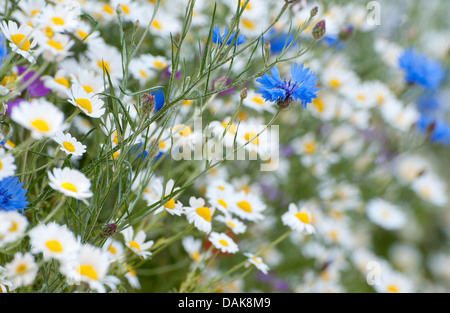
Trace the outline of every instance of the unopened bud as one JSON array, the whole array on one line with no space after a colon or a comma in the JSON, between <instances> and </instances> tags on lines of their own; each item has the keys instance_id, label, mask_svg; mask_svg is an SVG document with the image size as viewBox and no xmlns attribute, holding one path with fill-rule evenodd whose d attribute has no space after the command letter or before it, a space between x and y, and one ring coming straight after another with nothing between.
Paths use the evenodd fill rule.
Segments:
<instances>
[{"instance_id":1,"label":"unopened bud","mask_svg":"<svg viewBox=\"0 0 450 313\"><path fill-rule=\"evenodd\" d=\"M315 17L318 13L318 6L316 6L312 8L310 12L310 16L313 17Z\"/></svg>"},{"instance_id":2,"label":"unopened bud","mask_svg":"<svg viewBox=\"0 0 450 313\"><path fill-rule=\"evenodd\" d=\"M155 96L150 93L143 93L141 97L142 102L143 114L152 112L155 106Z\"/></svg>"},{"instance_id":3,"label":"unopened bud","mask_svg":"<svg viewBox=\"0 0 450 313\"><path fill-rule=\"evenodd\" d=\"M319 39L323 38L324 35L326 31L326 25L325 20L321 20L315 25L312 31L312 34L315 40L319 40Z\"/></svg>"},{"instance_id":4,"label":"unopened bud","mask_svg":"<svg viewBox=\"0 0 450 313\"><path fill-rule=\"evenodd\" d=\"M140 21L138 20L136 20L134 25L135 27L136 28L140 28Z\"/></svg>"},{"instance_id":5,"label":"unopened bud","mask_svg":"<svg viewBox=\"0 0 450 313\"><path fill-rule=\"evenodd\" d=\"M112 223L105 225L102 230L101 233L104 238L108 238L112 236L116 233L118 225L115 223Z\"/></svg>"},{"instance_id":6,"label":"unopened bud","mask_svg":"<svg viewBox=\"0 0 450 313\"><path fill-rule=\"evenodd\" d=\"M244 87L241 92L240 95L240 99L243 100L247 98L248 93L247 88Z\"/></svg>"},{"instance_id":7,"label":"unopened bud","mask_svg":"<svg viewBox=\"0 0 450 313\"><path fill-rule=\"evenodd\" d=\"M349 39L353 33L353 26L348 26L344 28L340 31L340 32L338 36L339 40L340 40L344 41Z\"/></svg>"},{"instance_id":8,"label":"unopened bud","mask_svg":"<svg viewBox=\"0 0 450 313\"><path fill-rule=\"evenodd\" d=\"M268 41L264 43L264 55L266 62L267 62L270 56L271 45Z\"/></svg>"},{"instance_id":9,"label":"unopened bud","mask_svg":"<svg viewBox=\"0 0 450 313\"><path fill-rule=\"evenodd\" d=\"M119 16L120 15L124 13L122 6L123 5L118 4L116 7L116 12Z\"/></svg>"}]
</instances>

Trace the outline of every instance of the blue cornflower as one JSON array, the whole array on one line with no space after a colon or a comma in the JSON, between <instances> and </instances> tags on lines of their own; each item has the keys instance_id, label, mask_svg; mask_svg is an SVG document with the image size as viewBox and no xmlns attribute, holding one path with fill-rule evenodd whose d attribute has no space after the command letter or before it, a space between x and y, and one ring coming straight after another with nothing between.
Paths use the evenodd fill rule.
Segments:
<instances>
[{"instance_id":1,"label":"blue cornflower","mask_svg":"<svg viewBox=\"0 0 450 313\"><path fill-rule=\"evenodd\" d=\"M421 133L428 136L429 140L434 143L445 145L450 145L450 125L445 120L435 117L428 115L422 114L420 118L416 124L416 126Z\"/></svg>"},{"instance_id":2,"label":"blue cornflower","mask_svg":"<svg viewBox=\"0 0 450 313\"><path fill-rule=\"evenodd\" d=\"M151 95L155 97L155 106L154 111L156 112L163 108L165 102L165 98L164 93L162 89L158 89L156 92L152 92Z\"/></svg>"},{"instance_id":3,"label":"blue cornflower","mask_svg":"<svg viewBox=\"0 0 450 313\"><path fill-rule=\"evenodd\" d=\"M213 33L212 42L216 44L223 44L226 37L227 37L228 33L228 29L226 28L225 28L223 37L221 35L219 26L215 26L213 30ZM244 34L240 36L239 35L234 44L235 46L240 45L246 42ZM236 34L232 33L229 39L226 43L228 45L232 44L235 39Z\"/></svg>"},{"instance_id":4,"label":"blue cornflower","mask_svg":"<svg viewBox=\"0 0 450 313\"><path fill-rule=\"evenodd\" d=\"M273 28L269 30L267 39L265 35L263 38L270 43L270 52L273 54L279 54L282 52L283 48L287 47L293 42L294 38L294 34L290 34L285 32L276 32ZM297 40L292 44L291 48L295 47Z\"/></svg>"},{"instance_id":5,"label":"blue cornflower","mask_svg":"<svg viewBox=\"0 0 450 313\"><path fill-rule=\"evenodd\" d=\"M437 89L441 83L445 76L445 72L441 65L437 62L429 59L424 55L418 53L413 49L408 49L400 56L399 61L399 65L404 71L406 75L405 79L407 83L415 83L420 85L427 89Z\"/></svg>"},{"instance_id":6,"label":"blue cornflower","mask_svg":"<svg viewBox=\"0 0 450 313\"><path fill-rule=\"evenodd\" d=\"M304 69L303 64L299 66L296 63L291 66L291 74L292 78L288 81L282 80L279 72L276 66L272 67L271 72L272 76L266 74L255 80L262 85L258 87L259 89L255 92L262 94L262 97L267 101L276 102L281 109L284 109L288 107L291 101L295 101L300 100L303 107L306 108L307 104L312 102L312 99L317 98L316 94L320 89L315 87L318 80L314 72L309 72L309 68Z\"/></svg>"},{"instance_id":7,"label":"blue cornflower","mask_svg":"<svg viewBox=\"0 0 450 313\"><path fill-rule=\"evenodd\" d=\"M17 182L19 181L17 177L8 177L0 180L0 210L15 211L19 210L23 212L23 210L27 207L28 203L26 195L27 191L21 187L25 184Z\"/></svg>"}]
</instances>

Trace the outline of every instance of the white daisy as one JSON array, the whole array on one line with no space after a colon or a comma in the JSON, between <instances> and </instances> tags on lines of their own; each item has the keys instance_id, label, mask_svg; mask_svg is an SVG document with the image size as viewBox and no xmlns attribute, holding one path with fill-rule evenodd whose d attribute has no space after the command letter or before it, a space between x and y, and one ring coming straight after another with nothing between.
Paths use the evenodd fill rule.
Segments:
<instances>
[{"instance_id":1,"label":"white daisy","mask_svg":"<svg viewBox=\"0 0 450 313\"><path fill-rule=\"evenodd\" d=\"M249 263L253 264L254 266L264 274L267 275L267 274L269 270L269 266L263 262L262 258L258 256L259 257L255 257L253 254L249 253L243 253L248 259ZM245 266L247 267L250 265L248 264Z\"/></svg>"},{"instance_id":2,"label":"white daisy","mask_svg":"<svg viewBox=\"0 0 450 313\"><path fill-rule=\"evenodd\" d=\"M53 139L56 142L60 145L60 149L66 153L67 155L82 156L86 151L86 146L84 145L80 142L74 137L72 137L70 133L65 134L62 132L58 132Z\"/></svg>"},{"instance_id":3,"label":"white daisy","mask_svg":"<svg viewBox=\"0 0 450 313\"><path fill-rule=\"evenodd\" d=\"M183 212L183 205L180 201L176 201L175 198L169 196L173 193L181 188L179 187L174 187L174 180L170 179L166 184L165 189L161 182L155 182L155 185L151 187L154 188L159 197L157 198L162 201L162 205L156 210L155 210L154 214L157 214L165 210L172 215L180 216Z\"/></svg>"},{"instance_id":4,"label":"white daisy","mask_svg":"<svg viewBox=\"0 0 450 313\"><path fill-rule=\"evenodd\" d=\"M98 118L102 116L105 112L105 108L103 108L104 103L99 97L99 96L93 93L89 93L80 85L73 85L70 92L68 101L81 110L85 114L93 118Z\"/></svg>"},{"instance_id":5,"label":"white daisy","mask_svg":"<svg viewBox=\"0 0 450 313\"><path fill-rule=\"evenodd\" d=\"M434 204L438 206L444 206L448 203L448 198L446 190L447 186L443 180L433 173L428 173L421 176L414 181L411 187L421 198Z\"/></svg>"},{"instance_id":6,"label":"white daisy","mask_svg":"<svg viewBox=\"0 0 450 313\"><path fill-rule=\"evenodd\" d=\"M49 180L49 185L54 189L62 193L67 196L71 197L87 202L86 199L92 197L93 193L90 191L91 183L89 179L81 172L75 169L71 169L68 167L63 168L55 168L52 172L48 172Z\"/></svg>"},{"instance_id":7,"label":"white daisy","mask_svg":"<svg viewBox=\"0 0 450 313\"><path fill-rule=\"evenodd\" d=\"M68 278L69 283L78 284L81 282L88 283L90 288L99 292L106 292L105 284L114 290L120 281L117 277L107 275L110 264L108 254L101 249L90 245L83 245L79 250L75 258L68 260L63 260L59 271Z\"/></svg>"},{"instance_id":8,"label":"white daisy","mask_svg":"<svg viewBox=\"0 0 450 313\"><path fill-rule=\"evenodd\" d=\"M284 225L291 227L294 231L303 232L307 234L311 234L315 232L314 226L311 225L311 213L307 209L303 207L299 210L297 206L293 203L289 203L288 212L284 213L281 218Z\"/></svg>"},{"instance_id":9,"label":"white daisy","mask_svg":"<svg viewBox=\"0 0 450 313\"><path fill-rule=\"evenodd\" d=\"M200 252L202 247L202 241L191 236L187 236L182 239L182 245L186 252L188 253L192 260L196 262L200 260L201 254Z\"/></svg>"},{"instance_id":10,"label":"white daisy","mask_svg":"<svg viewBox=\"0 0 450 313\"><path fill-rule=\"evenodd\" d=\"M238 234L245 233L247 227L243 222L236 218L233 218L231 214L229 214L225 213L224 215L220 215L215 218L216 220L225 224L234 234Z\"/></svg>"},{"instance_id":11,"label":"white daisy","mask_svg":"<svg viewBox=\"0 0 450 313\"><path fill-rule=\"evenodd\" d=\"M0 27L5 37L10 43L10 47L14 53L17 53L28 59L29 62L34 62L35 58L33 49L37 46L37 40L33 38L33 28L26 24L22 24L19 28L16 23L12 21L9 21L8 24L4 20L0 25Z\"/></svg>"},{"instance_id":12,"label":"white daisy","mask_svg":"<svg viewBox=\"0 0 450 313\"><path fill-rule=\"evenodd\" d=\"M2 246L7 243L14 242L23 237L25 234L26 229L29 224L27 218L23 215L15 211L0 211L0 220L2 220L1 224L9 226L3 229L1 229L4 226L0 226L0 246Z\"/></svg>"},{"instance_id":13,"label":"white daisy","mask_svg":"<svg viewBox=\"0 0 450 313\"><path fill-rule=\"evenodd\" d=\"M44 59L50 62L59 62L72 55L72 52L68 51L71 49L75 42L69 38L70 36L58 33L56 33L50 38L44 35L39 38L40 45L37 51L41 54Z\"/></svg>"},{"instance_id":14,"label":"white daisy","mask_svg":"<svg viewBox=\"0 0 450 313\"><path fill-rule=\"evenodd\" d=\"M212 232L209 237L209 241L214 245L214 247L218 249L224 253L234 253L238 252L239 249L236 243L228 236L224 233L222 233Z\"/></svg>"},{"instance_id":15,"label":"white daisy","mask_svg":"<svg viewBox=\"0 0 450 313\"><path fill-rule=\"evenodd\" d=\"M59 260L74 258L80 246L73 232L68 229L66 225L59 225L56 223L52 222L46 225L42 224L38 225L31 229L29 233L31 247L31 252L35 254L39 253L43 253L44 260L48 261L52 258Z\"/></svg>"},{"instance_id":16,"label":"white daisy","mask_svg":"<svg viewBox=\"0 0 450 313\"><path fill-rule=\"evenodd\" d=\"M14 287L20 287L29 285L33 283L37 275L39 268L35 261L34 257L31 253L27 253L23 254L20 252L16 252L12 261L6 264L5 267L8 279L13 283Z\"/></svg>"},{"instance_id":17,"label":"white daisy","mask_svg":"<svg viewBox=\"0 0 450 313\"><path fill-rule=\"evenodd\" d=\"M153 254L149 251L146 251L153 246L154 242L153 240L145 242L146 236L145 232L143 230L139 231L134 237L134 231L132 227L128 227L121 232L124 237L125 245L131 250L138 255L145 259L151 256Z\"/></svg>"},{"instance_id":18,"label":"white daisy","mask_svg":"<svg viewBox=\"0 0 450 313\"><path fill-rule=\"evenodd\" d=\"M270 113L274 113L276 112L275 108L272 103L264 100L261 95L256 93L254 90L249 90L248 93L247 97L243 100L243 105L253 109L258 112L262 112L266 111Z\"/></svg>"},{"instance_id":19,"label":"white daisy","mask_svg":"<svg viewBox=\"0 0 450 313\"><path fill-rule=\"evenodd\" d=\"M390 230L395 230L401 228L406 222L406 217L404 213L396 206L384 200L378 198L372 200L367 203L367 215L371 221L385 229Z\"/></svg>"},{"instance_id":20,"label":"white daisy","mask_svg":"<svg viewBox=\"0 0 450 313\"><path fill-rule=\"evenodd\" d=\"M105 242L103 246L103 249L108 252L111 262L118 260L120 260L123 255L124 251L124 248L122 243L116 240L114 240L110 238L108 238Z\"/></svg>"},{"instance_id":21,"label":"white daisy","mask_svg":"<svg viewBox=\"0 0 450 313\"><path fill-rule=\"evenodd\" d=\"M192 197L189 200L189 207L184 208L189 223L194 224L196 228L204 232L209 233L211 230L211 224L212 216L214 213L214 208L210 208L205 206L205 199Z\"/></svg>"},{"instance_id":22,"label":"white daisy","mask_svg":"<svg viewBox=\"0 0 450 313\"><path fill-rule=\"evenodd\" d=\"M141 289L141 285L139 281L139 279L135 270L130 270L124 275L127 280L133 289Z\"/></svg>"},{"instance_id":23,"label":"white daisy","mask_svg":"<svg viewBox=\"0 0 450 313\"><path fill-rule=\"evenodd\" d=\"M260 213L266 209L265 203L257 196L253 194L248 194L242 191L237 193L232 200L230 211L238 216L243 219L251 221L258 221L263 219L265 217Z\"/></svg>"},{"instance_id":24,"label":"white daisy","mask_svg":"<svg viewBox=\"0 0 450 313\"><path fill-rule=\"evenodd\" d=\"M30 130L31 132L31 136L36 139L40 139L43 137L53 137L57 132L62 130L65 128L64 124L64 115L57 107L43 99L34 99L29 102L21 102L19 106L15 107L12 111L11 118L17 123Z\"/></svg>"}]
</instances>

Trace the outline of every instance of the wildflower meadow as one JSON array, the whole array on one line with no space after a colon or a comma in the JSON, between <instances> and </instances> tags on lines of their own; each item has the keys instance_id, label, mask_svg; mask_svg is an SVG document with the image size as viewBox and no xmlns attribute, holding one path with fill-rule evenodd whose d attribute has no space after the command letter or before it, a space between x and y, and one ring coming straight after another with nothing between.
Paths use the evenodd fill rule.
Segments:
<instances>
[{"instance_id":1,"label":"wildflower meadow","mask_svg":"<svg viewBox=\"0 0 450 313\"><path fill-rule=\"evenodd\" d=\"M450 208L448 199L450 142L450 19L450 1L440 0L414 1L259 0L0 0L0 293L417 293L450 291Z\"/></svg>"}]
</instances>

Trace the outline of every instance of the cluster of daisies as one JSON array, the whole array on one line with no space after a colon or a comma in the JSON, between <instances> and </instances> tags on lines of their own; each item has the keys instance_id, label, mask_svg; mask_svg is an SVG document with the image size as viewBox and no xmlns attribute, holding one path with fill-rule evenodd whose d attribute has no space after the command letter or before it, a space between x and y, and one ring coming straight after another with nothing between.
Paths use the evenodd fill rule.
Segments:
<instances>
[{"instance_id":1,"label":"cluster of daisies","mask_svg":"<svg viewBox=\"0 0 450 313\"><path fill-rule=\"evenodd\" d=\"M141 289L140 265L158 266L159 253L169 246L179 248L178 257L191 261L184 287L193 281L214 291L237 292L245 291L354 292L346 281L347 273L365 290L392 293L443 289L450 280L450 253L428 244L429 226L450 237L450 213L444 210L448 204L447 185L433 159L432 144L449 145L450 128L440 114L445 111L434 101L439 91L445 89L445 62L450 44L448 37L433 34L414 50L379 36L376 25L367 23L367 8L353 3L341 5L319 1L197 0L192 8L184 10L192 1L115 0L101 1L55 0L24 0L13 5L0 26L7 53L1 57L0 97L5 104L0 157L0 292L42 289L42 281L55 273L59 275L51 290L100 292ZM193 81L188 66L199 62L198 50L212 31L211 51L227 48L243 50L223 65L225 69L207 73L213 96L202 99L200 91L178 101L173 110L154 118L167 103L165 95L170 94L172 100ZM375 37L369 48L385 72L383 77L367 79L354 60L353 34ZM219 262L229 257L243 263L242 267L257 269L253 284L234 271L227 284L216 281L228 270ZM190 28L181 48L184 65L173 69L172 43L183 30L183 16L192 9ZM211 26L211 13L215 6L217 15L243 10L238 26L232 34L219 17ZM261 66L276 58L291 60L274 65L246 84L234 84L243 74L261 71ZM254 48L243 48L263 33L263 60L257 59ZM149 31L138 52L126 44ZM110 208L109 192L119 191L118 207ZM71 229L70 225L93 226L89 234ZM113 212L104 226L97 219L102 211ZM92 178L102 170L111 184ZM307 54L297 55L298 48L312 44ZM304 28L299 38L288 29ZM320 24L322 33L319 39L313 27ZM430 37L438 49L427 50ZM288 9L283 16L276 16L285 5ZM422 270L425 263L434 280ZM418 101L415 92L427 95ZM125 26L125 36L117 29ZM218 62L225 56L212 56ZM288 269L297 275L284 275Z\"/></svg>"}]
</instances>

